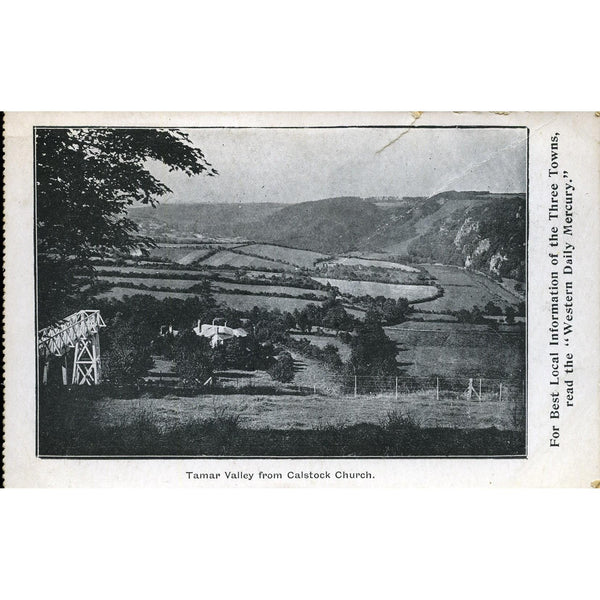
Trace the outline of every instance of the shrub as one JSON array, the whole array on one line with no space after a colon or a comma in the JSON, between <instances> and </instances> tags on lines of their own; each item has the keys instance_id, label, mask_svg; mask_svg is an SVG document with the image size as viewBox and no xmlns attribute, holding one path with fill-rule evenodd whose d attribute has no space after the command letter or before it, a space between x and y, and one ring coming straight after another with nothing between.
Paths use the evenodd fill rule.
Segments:
<instances>
[{"instance_id":1,"label":"shrub","mask_svg":"<svg viewBox=\"0 0 600 600\"><path fill-rule=\"evenodd\" d=\"M275 380L283 383L287 383L293 381L295 373L294 370L294 362L292 356L287 352L282 352L277 358L273 365L269 369L268 371L271 377Z\"/></svg>"},{"instance_id":2,"label":"shrub","mask_svg":"<svg viewBox=\"0 0 600 600\"><path fill-rule=\"evenodd\" d=\"M141 326L132 319L125 319L122 314L117 314L115 318L109 325L104 336L104 347L102 376L105 381L119 385L135 383L144 376L153 365L151 354L151 342L149 337Z\"/></svg>"},{"instance_id":3,"label":"shrub","mask_svg":"<svg viewBox=\"0 0 600 600\"><path fill-rule=\"evenodd\" d=\"M209 342L206 338L199 337L192 331L187 331L178 338L174 353L175 371L184 383L192 384L195 383L202 383L212 376L213 372L213 364Z\"/></svg>"}]
</instances>

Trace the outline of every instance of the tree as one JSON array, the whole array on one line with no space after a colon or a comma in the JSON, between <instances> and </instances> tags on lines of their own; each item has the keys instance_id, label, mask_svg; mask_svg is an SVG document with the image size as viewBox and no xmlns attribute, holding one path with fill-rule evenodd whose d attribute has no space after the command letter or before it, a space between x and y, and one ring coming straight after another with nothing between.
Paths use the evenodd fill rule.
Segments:
<instances>
[{"instance_id":1,"label":"tree","mask_svg":"<svg viewBox=\"0 0 600 600\"><path fill-rule=\"evenodd\" d=\"M498 316L502 315L502 311L501 307L497 306L494 302L490 300L485 306L484 309L485 314L492 316Z\"/></svg>"},{"instance_id":2,"label":"tree","mask_svg":"<svg viewBox=\"0 0 600 600\"><path fill-rule=\"evenodd\" d=\"M388 376L397 374L397 365L396 358L397 350L396 343L385 334L378 314L370 310L366 315L364 321L359 324L356 329L356 334L351 341L351 350L350 367L353 375L364 376Z\"/></svg>"},{"instance_id":3,"label":"tree","mask_svg":"<svg viewBox=\"0 0 600 600\"><path fill-rule=\"evenodd\" d=\"M153 365L151 354L151 338L146 330L138 325L133 319L124 317L123 313L118 313L103 332L103 357L102 364L103 380L119 385L137 383L148 371Z\"/></svg>"},{"instance_id":4,"label":"tree","mask_svg":"<svg viewBox=\"0 0 600 600\"><path fill-rule=\"evenodd\" d=\"M273 364L268 371L272 378L277 381L285 383L293 381L295 373L294 368L294 362L290 353L286 352L282 352Z\"/></svg>"},{"instance_id":5,"label":"tree","mask_svg":"<svg viewBox=\"0 0 600 600\"><path fill-rule=\"evenodd\" d=\"M188 330L181 335L176 342L174 354L175 371L184 383L189 384L203 383L213 375L213 366L212 355L210 345L206 338L198 336L192 331Z\"/></svg>"},{"instance_id":6,"label":"tree","mask_svg":"<svg viewBox=\"0 0 600 600\"><path fill-rule=\"evenodd\" d=\"M128 207L136 203L156 205L158 198L171 191L150 172L149 165L153 161L162 162L172 170L180 170L189 176L202 174L215 175L215 171L206 160L201 150L193 146L187 135L177 130L155 129L67 128L53 129L36 129L35 143L39 321L42 325L62 316L77 305L83 290L94 278L92 259L110 252L149 248L153 241L138 235L138 226L126 217Z\"/></svg>"},{"instance_id":7,"label":"tree","mask_svg":"<svg viewBox=\"0 0 600 600\"><path fill-rule=\"evenodd\" d=\"M505 309L505 317L506 323L511 325L514 324L515 320L515 315L516 311L515 310L512 306L508 305Z\"/></svg>"},{"instance_id":8,"label":"tree","mask_svg":"<svg viewBox=\"0 0 600 600\"><path fill-rule=\"evenodd\" d=\"M296 325L296 320L293 314L287 311L286 311L283 316L285 329L289 331L290 330L295 329Z\"/></svg>"}]
</instances>

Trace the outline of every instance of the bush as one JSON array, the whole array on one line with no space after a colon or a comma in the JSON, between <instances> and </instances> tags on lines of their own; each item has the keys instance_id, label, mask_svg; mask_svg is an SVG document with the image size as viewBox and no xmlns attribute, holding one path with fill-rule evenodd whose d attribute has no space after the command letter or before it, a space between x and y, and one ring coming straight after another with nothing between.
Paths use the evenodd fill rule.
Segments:
<instances>
[{"instance_id":1,"label":"bush","mask_svg":"<svg viewBox=\"0 0 600 600\"><path fill-rule=\"evenodd\" d=\"M290 353L286 352L282 352L277 358L273 365L269 368L268 372L273 379L280 382L285 383L293 381L295 373L294 368L294 362Z\"/></svg>"},{"instance_id":2,"label":"bush","mask_svg":"<svg viewBox=\"0 0 600 600\"><path fill-rule=\"evenodd\" d=\"M178 338L174 353L175 371L184 383L190 384L199 383L203 383L213 375L213 364L210 345L207 339L196 335L193 331L187 331Z\"/></svg>"},{"instance_id":3,"label":"bush","mask_svg":"<svg viewBox=\"0 0 600 600\"><path fill-rule=\"evenodd\" d=\"M136 383L144 376L153 365L151 354L151 341L145 330L132 319L125 319L122 314L117 314L114 320L109 325L103 335L104 348L102 366L102 376L105 381L119 385Z\"/></svg>"}]
</instances>

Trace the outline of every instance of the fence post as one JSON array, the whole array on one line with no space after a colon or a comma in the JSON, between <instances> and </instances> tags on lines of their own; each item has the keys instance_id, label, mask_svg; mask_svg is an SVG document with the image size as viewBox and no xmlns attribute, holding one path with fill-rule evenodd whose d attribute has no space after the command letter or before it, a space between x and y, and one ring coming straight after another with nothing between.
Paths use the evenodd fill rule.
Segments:
<instances>
[{"instance_id":1,"label":"fence post","mask_svg":"<svg viewBox=\"0 0 600 600\"><path fill-rule=\"evenodd\" d=\"M499 387L499 402L502 402L502 382L500 382Z\"/></svg>"},{"instance_id":2,"label":"fence post","mask_svg":"<svg viewBox=\"0 0 600 600\"><path fill-rule=\"evenodd\" d=\"M480 377L479 382L479 401L482 401L481 395L482 389L482 381Z\"/></svg>"},{"instance_id":3,"label":"fence post","mask_svg":"<svg viewBox=\"0 0 600 600\"><path fill-rule=\"evenodd\" d=\"M355 374L354 379L354 397L357 397L357 377Z\"/></svg>"},{"instance_id":4,"label":"fence post","mask_svg":"<svg viewBox=\"0 0 600 600\"><path fill-rule=\"evenodd\" d=\"M398 400L398 378L396 375L395 382L395 399Z\"/></svg>"},{"instance_id":5,"label":"fence post","mask_svg":"<svg viewBox=\"0 0 600 600\"><path fill-rule=\"evenodd\" d=\"M439 377L436 377L436 401L440 402L439 401Z\"/></svg>"}]
</instances>

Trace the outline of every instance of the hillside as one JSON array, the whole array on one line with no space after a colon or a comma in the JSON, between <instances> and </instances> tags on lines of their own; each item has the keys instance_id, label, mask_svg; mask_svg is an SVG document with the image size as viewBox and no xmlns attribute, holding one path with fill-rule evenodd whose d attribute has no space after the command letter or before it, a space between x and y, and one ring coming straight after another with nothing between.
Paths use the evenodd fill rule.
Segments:
<instances>
[{"instance_id":1,"label":"hillside","mask_svg":"<svg viewBox=\"0 0 600 600\"><path fill-rule=\"evenodd\" d=\"M525 268L525 237L526 209L524 194L496 194L472 191L459 192L449 191L427 198L373 198L366 200L356 197L332 198L289 205L273 204L184 204L132 209L131 217L141 225L145 234L158 235L167 230L217 237L233 237L265 243L271 243L335 255L353 251L383 252L391 256L401 256L412 262L439 263L470 267L491 274L523 280Z\"/></svg>"},{"instance_id":2,"label":"hillside","mask_svg":"<svg viewBox=\"0 0 600 600\"><path fill-rule=\"evenodd\" d=\"M249 223L263 219L280 209L285 205L270 203L237 203L207 204L197 203L191 204L179 203L177 204L160 204L155 208L147 206L140 206L131 208L129 214L130 218L140 225L144 231L150 234L154 232L164 232L170 230L185 233L196 233L208 236L221 237L233 237L242 234Z\"/></svg>"},{"instance_id":3,"label":"hillside","mask_svg":"<svg viewBox=\"0 0 600 600\"><path fill-rule=\"evenodd\" d=\"M385 218L385 212L373 204L356 197L342 197L302 203L287 206L264 218L260 224L256 224L248 229L248 234L252 239L322 252L328 254L347 252L361 247L363 239L370 234L375 224Z\"/></svg>"}]
</instances>

